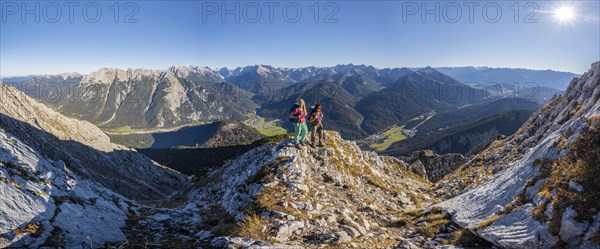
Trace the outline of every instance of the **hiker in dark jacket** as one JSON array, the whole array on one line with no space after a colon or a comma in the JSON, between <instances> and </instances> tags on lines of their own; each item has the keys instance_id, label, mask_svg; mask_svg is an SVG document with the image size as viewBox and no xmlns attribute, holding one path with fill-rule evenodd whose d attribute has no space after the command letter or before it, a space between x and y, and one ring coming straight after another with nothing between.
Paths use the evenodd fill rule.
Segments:
<instances>
[{"instance_id":1,"label":"hiker in dark jacket","mask_svg":"<svg viewBox=\"0 0 600 249\"><path fill-rule=\"evenodd\" d=\"M306 106L304 100L300 98L299 102L299 106L293 109L289 117L293 120L295 133L294 138L294 143L296 146L303 145L306 139L308 133L308 129L306 123L306 115L307 117Z\"/></svg>"},{"instance_id":2,"label":"hiker in dark jacket","mask_svg":"<svg viewBox=\"0 0 600 249\"><path fill-rule=\"evenodd\" d=\"M318 146L323 146L324 133L323 128L322 121L324 117L323 113L322 112L322 107L320 104L316 104L309 118L311 125L311 141L313 146L318 144L317 143L317 136L316 136L318 133L318 139L319 141Z\"/></svg>"}]
</instances>

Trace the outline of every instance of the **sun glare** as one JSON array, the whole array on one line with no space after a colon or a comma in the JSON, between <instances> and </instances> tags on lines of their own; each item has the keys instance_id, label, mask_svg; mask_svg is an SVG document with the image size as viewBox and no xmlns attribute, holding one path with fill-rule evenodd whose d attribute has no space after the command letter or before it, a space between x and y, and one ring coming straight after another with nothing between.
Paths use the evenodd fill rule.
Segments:
<instances>
[{"instance_id":1,"label":"sun glare","mask_svg":"<svg viewBox=\"0 0 600 249\"><path fill-rule=\"evenodd\" d=\"M564 6L557 8L554 13L558 20L563 21L570 21L574 19L575 15L573 8L569 6Z\"/></svg>"}]
</instances>

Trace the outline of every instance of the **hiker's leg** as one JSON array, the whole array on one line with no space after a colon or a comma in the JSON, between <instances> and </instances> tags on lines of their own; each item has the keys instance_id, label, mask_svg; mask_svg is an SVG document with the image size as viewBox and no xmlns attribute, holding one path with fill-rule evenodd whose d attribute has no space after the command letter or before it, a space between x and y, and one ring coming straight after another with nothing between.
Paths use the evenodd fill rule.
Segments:
<instances>
[{"instance_id":1,"label":"hiker's leg","mask_svg":"<svg viewBox=\"0 0 600 249\"><path fill-rule=\"evenodd\" d=\"M314 145L315 144L317 139L316 136L315 137L318 127L317 125L312 125L311 128L311 141Z\"/></svg>"},{"instance_id":2,"label":"hiker's leg","mask_svg":"<svg viewBox=\"0 0 600 249\"><path fill-rule=\"evenodd\" d=\"M305 141L308 134L308 129L306 124L302 124L300 128L302 135L301 134L300 142L304 142Z\"/></svg>"},{"instance_id":3,"label":"hiker's leg","mask_svg":"<svg viewBox=\"0 0 600 249\"><path fill-rule=\"evenodd\" d=\"M324 139L324 133L323 126L321 125L319 125L318 128L319 142L322 143Z\"/></svg>"},{"instance_id":4,"label":"hiker's leg","mask_svg":"<svg viewBox=\"0 0 600 249\"><path fill-rule=\"evenodd\" d=\"M297 144L299 143L300 129L301 131L300 126L302 126L298 123L294 123L294 143Z\"/></svg>"}]
</instances>

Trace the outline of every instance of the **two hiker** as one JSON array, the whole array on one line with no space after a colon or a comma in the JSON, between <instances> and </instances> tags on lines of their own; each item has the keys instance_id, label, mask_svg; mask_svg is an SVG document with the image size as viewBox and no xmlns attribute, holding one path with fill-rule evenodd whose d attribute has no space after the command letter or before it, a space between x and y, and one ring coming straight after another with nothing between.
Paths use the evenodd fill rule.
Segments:
<instances>
[{"instance_id":1,"label":"two hiker","mask_svg":"<svg viewBox=\"0 0 600 249\"><path fill-rule=\"evenodd\" d=\"M295 133L294 138L294 143L297 147L300 145L304 145L304 143L308 134L308 128L306 122L306 118L307 114L305 101L302 99L300 99L298 104L293 106L290 114L290 118L294 125L294 129ZM309 118L311 125L311 145L313 146L317 145L317 132L319 140L318 146L323 146L323 141L324 133L322 123L324 116L321 110L322 108L320 104L317 104L309 116Z\"/></svg>"}]
</instances>

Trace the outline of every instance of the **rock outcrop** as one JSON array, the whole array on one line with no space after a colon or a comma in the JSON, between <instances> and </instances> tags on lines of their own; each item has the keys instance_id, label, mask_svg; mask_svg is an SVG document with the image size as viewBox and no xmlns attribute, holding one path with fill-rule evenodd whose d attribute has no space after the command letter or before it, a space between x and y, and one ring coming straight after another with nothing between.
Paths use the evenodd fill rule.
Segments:
<instances>
[{"instance_id":1,"label":"rock outcrop","mask_svg":"<svg viewBox=\"0 0 600 249\"><path fill-rule=\"evenodd\" d=\"M13 88L0 84L0 194L2 198L0 205L0 247L21 248L36 248L41 246L74 248L103 246L106 242L125 241L126 237L122 230L129 215L137 212L136 200L164 199L174 194L177 189L188 184L187 177L158 165L137 152L110 143L108 137L92 124L64 117Z\"/></svg>"},{"instance_id":2,"label":"rock outcrop","mask_svg":"<svg viewBox=\"0 0 600 249\"><path fill-rule=\"evenodd\" d=\"M247 125L241 122L225 121L216 122L217 128L215 135L210 138L199 146L212 148L217 147L244 144L248 144L265 137L259 131L254 128Z\"/></svg>"},{"instance_id":3,"label":"rock outcrop","mask_svg":"<svg viewBox=\"0 0 600 249\"><path fill-rule=\"evenodd\" d=\"M414 169L419 169L417 170L421 175L425 175L430 182L436 182L452 172L467 162L469 159L461 154L453 153L441 155L434 154L431 150L426 150L424 151L415 151L408 157L402 157L401 159L410 165Z\"/></svg>"},{"instance_id":4,"label":"rock outcrop","mask_svg":"<svg viewBox=\"0 0 600 249\"><path fill-rule=\"evenodd\" d=\"M279 143L264 145L254 149L209 174L207 178L197 183L187 193L190 202L200 210L205 231L211 231L212 246L233 243L248 246L259 242L280 246L317 247L322 244L353 243L356 248L367 247L372 243L385 247L394 247L402 242L399 238L406 232L399 227L389 227L399 220L402 212L429 205L435 201L426 194L430 183L410 170L408 165L396 158L379 156L373 152L362 152L354 142L343 141L337 132L327 132L325 146L314 148L307 146L298 149L290 145L288 138ZM234 239L237 237L249 237L253 240ZM217 221L211 221L211 217L219 217ZM175 222L169 227L176 227ZM209 233L198 231L204 235Z\"/></svg>"},{"instance_id":5,"label":"rock outcrop","mask_svg":"<svg viewBox=\"0 0 600 249\"><path fill-rule=\"evenodd\" d=\"M456 172L439 182L436 187L437 197L459 195L437 205L452 214L453 220L463 227L467 227L494 244L508 248L548 248L556 246L575 248L600 248L598 229L598 199L594 197L600 190L597 185L598 168L598 137L600 106L600 62L595 62L590 70L577 79L573 80L564 95L556 96L547 106L536 112L516 134L504 140L497 141ZM584 182L585 187L577 185Z\"/></svg>"}]
</instances>

